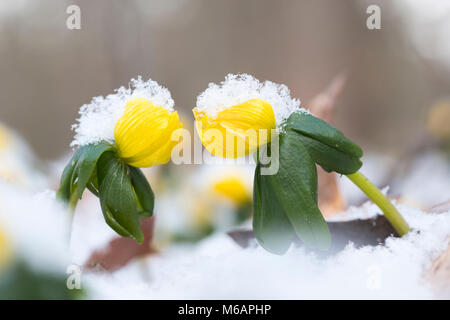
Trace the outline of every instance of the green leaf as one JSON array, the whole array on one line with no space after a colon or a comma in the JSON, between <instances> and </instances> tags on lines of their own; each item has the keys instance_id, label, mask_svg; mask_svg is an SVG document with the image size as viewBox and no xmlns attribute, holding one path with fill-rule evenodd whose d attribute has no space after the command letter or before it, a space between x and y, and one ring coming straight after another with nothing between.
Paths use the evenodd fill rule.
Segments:
<instances>
[{"instance_id":1,"label":"green leaf","mask_svg":"<svg viewBox=\"0 0 450 320\"><path fill-rule=\"evenodd\" d=\"M261 175L262 164L258 164L255 174L254 187L254 213L253 228L258 241L263 247L272 252L282 254L288 249L293 231L308 246L316 249L327 250L331 243L331 236L327 225L317 205L317 178L316 163L328 171L335 171L342 174L350 174L358 171L362 164L360 160L362 149L329 124L307 113L301 112L295 112L287 120L284 127L284 132L280 134L279 159L271 159L278 162L278 172L273 175Z\"/></svg>"},{"instance_id":2,"label":"green leaf","mask_svg":"<svg viewBox=\"0 0 450 320\"><path fill-rule=\"evenodd\" d=\"M100 202L103 215L106 223L115 231L121 236L133 238L132 234L130 233L117 222L106 204L104 200L101 199Z\"/></svg>"},{"instance_id":3,"label":"green leaf","mask_svg":"<svg viewBox=\"0 0 450 320\"><path fill-rule=\"evenodd\" d=\"M321 166L324 170L329 172L334 171L343 174L350 174L359 170L362 165L362 163L359 158L329 146L311 138L303 135L293 130L288 130L286 134L296 135L298 139L302 142L312 160Z\"/></svg>"},{"instance_id":4,"label":"green leaf","mask_svg":"<svg viewBox=\"0 0 450 320\"><path fill-rule=\"evenodd\" d=\"M124 163L112 152L108 151L103 154L100 158L97 165L97 176L99 184L99 195L103 212L105 217L105 221L119 234L131 237L141 243L143 240L143 234L140 227L137 203L137 199L132 187L129 167Z\"/></svg>"},{"instance_id":5,"label":"green leaf","mask_svg":"<svg viewBox=\"0 0 450 320\"><path fill-rule=\"evenodd\" d=\"M130 171L131 181L135 192L141 206L144 212L140 212L140 217L147 217L153 215L154 205L154 194L149 183L144 175L140 169L132 166L128 166Z\"/></svg>"},{"instance_id":6,"label":"green leaf","mask_svg":"<svg viewBox=\"0 0 450 320\"><path fill-rule=\"evenodd\" d=\"M253 215L253 231L258 242L265 249L275 254L284 254L288 249L295 235L292 227L289 221L270 184L267 180L267 176L261 176L260 171L260 165L257 165L254 178Z\"/></svg>"},{"instance_id":7,"label":"green leaf","mask_svg":"<svg viewBox=\"0 0 450 320\"><path fill-rule=\"evenodd\" d=\"M82 155L86 152L87 146L82 146L78 148L76 152L77 160L74 169L70 178L70 193L71 195L76 192L77 188L77 182L79 169L78 168L80 165L80 159L84 156Z\"/></svg>"},{"instance_id":8,"label":"green leaf","mask_svg":"<svg viewBox=\"0 0 450 320\"><path fill-rule=\"evenodd\" d=\"M260 183L264 185L268 183L273 194L270 201L278 200L280 206L286 214L295 232L304 243L309 247L321 250L327 250L331 244L331 239L328 227L317 205L317 174L316 167L308 152L296 135L288 134L281 134L279 146L279 171L274 175L268 175L261 179Z\"/></svg>"},{"instance_id":9,"label":"green leaf","mask_svg":"<svg viewBox=\"0 0 450 320\"><path fill-rule=\"evenodd\" d=\"M99 196L99 192L97 188L96 188L92 182L89 182L87 185L88 190L92 192L91 193L98 197Z\"/></svg>"},{"instance_id":10,"label":"green leaf","mask_svg":"<svg viewBox=\"0 0 450 320\"><path fill-rule=\"evenodd\" d=\"M82 193L90 181L95 171L96 165L99 158L105 151L113 149L113 146L106 142L102 142L95 144L91 144L79 147L70 161L64 170L61 179L60 186L57 192L57 197L67 203L70 201L71 195L77 192L77 196L81 199Z\"/></svg>"},{"instance_id":11,"label":"green leaf","mask_svg":"<svg viewBox=\"0 0 450 320\"><path fill-rule=\"evenodd\" d=\"M56 300L79 299L87 299L86 289L67 290L67 275L61 272L55 270L49 271L34 268L33 265L25 261L21 257L16 257L10 266L1 269L0 286L0 300Z\"/></svg>"},{"instance_id":12,"label":"green leaf","mask_svg":"<svg viewBox=\"0 0 450 320\"><path fill-rule=\"evenodd\" d=\"M73 178L74 172L78 162L78 160L81 155L79 148L73 156L70 161L64 169L61 178L59 187L56 194L57 198L67 203L69 202L73 187Z\"/></svg>"},{"instance_id":13,"label":"green leaf","mask_svg":"<svg viewBox=\"0 0 450 320\"><path fill-rule=\"evenodd\" d=\"M84 190L90 181L93 174L95 170L97 162L101 155L105 152L113 149L112 145L104 141L94 144L90 144L82 147L82 151L76 169L77 169L78 185L77 184L78 197L81 199Z\"/></svg>"},{"instance_id":14,"label":"green leaf","mask_svg":"<svg viewBox=\"0 0 450 320\"><path fill-rule=\"evenodd\" d=\"M285 126L286 129L291 129L298 132L303 135L322 143L332 148L357 158L362 157L363 153L361 148L356 144L347 138L338 130L324 121L308 113L299 111L291 114L291 115L287 120Z\"/></svg>"}]
</instances>

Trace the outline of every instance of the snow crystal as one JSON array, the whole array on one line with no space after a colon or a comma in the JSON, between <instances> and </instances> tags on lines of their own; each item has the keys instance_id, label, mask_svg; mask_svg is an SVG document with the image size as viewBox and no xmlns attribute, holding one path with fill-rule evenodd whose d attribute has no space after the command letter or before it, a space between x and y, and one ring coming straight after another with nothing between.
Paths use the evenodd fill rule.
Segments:
<instances>
[{"instance_id":1,"label":"snow crystal","mask_svg":"<svg viewBox=\"0 0 450 320\"><path fill-rule=\"evenodd\" d=\"M298 110L300 105L300 100L290 97L290 91L286 85L276 83L269 81L261 82L252 76L247 74L228 74L223 82L219 84L210 83L207 89L197 97L197 110L205 112L214 118L219 112L229 107L242 103L251 99L259 98L268 101L271 105L275 115L277 127L279 127L289 115Z\"/></svg>"},{"instance_id":2,"label":"snow crystal","mask_svg":"<svg viewBox=\"0 0 450 320\"><path fill-rule=\"evenodd\" d=\"M140 97L145 98L160 106L161 106L172 112L174 106L174 102L168 89L159 85L158 83L150 79L144 82L140 76L136 79L131 79L128 88L122 87L116 89L114 94L107 95L106 97L100 96L94 97L90 103L82 106L79 111L80 117L72 127L76 134L71 146L76 147L105 140L110 142L114 141L114 128L117 121L123 113L126 103L129 99Z\"/></svg>"}]
</instances>

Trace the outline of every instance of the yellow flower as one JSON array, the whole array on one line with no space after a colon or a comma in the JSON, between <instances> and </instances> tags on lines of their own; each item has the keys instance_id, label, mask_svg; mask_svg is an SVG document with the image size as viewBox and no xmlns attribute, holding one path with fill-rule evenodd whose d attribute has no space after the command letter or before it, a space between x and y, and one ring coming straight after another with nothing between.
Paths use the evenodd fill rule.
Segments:
<instances>
[{"instance_id":1,"label":"yellow flower","mask_svg":"<svg viewBox=\"0 0 450 320\"><path fill-rule=\"evenodd\" d=\"M12 256L12 249L11 244L6 234L0 229L0 270L4 268L10 261Z\"/></svg>"},{"instance_id":2,"label":"yellow flower","mask_svg":"<svg viewBox=\"0 0 450 320\"><path fill-rule=\"evenodd\" d=\"M166 109L143 98L134 98L127 102L124 113L115 125L114 133L115 141L119 156L130 165L137 167L148 167L169 162L172 149L177 142L171 140L171 136L174 131L182 126L177 112L170 112Z\"/></svg>"},{"instance_id":3,"label":"yellow flower","mask_svg":"<svg viewBox=\"0 0 450 320\"><path fill-rule=\"evenodd\" d=\"M428 117L427 121L427 125L428 129L432 135L436 138L445 139L450 139L450 128L449 124L450 120L450 100L444 100L435 104L430 111Z\"/></svg>"},{"instance_id":4,"label":"yellow flower","mask_svg":"<svg viewBox=\"0 0 450 320\"><path fill-rule=\"evenodd\" d=\"M276 125L275 116L272 107L267 101L260 99L252 99L218 112L217 116L211 116L206 113L195 108L193 110L196 121L196 128L202 142L206 149L212 154L216 156L228 158L236 158L248 155L253 152L260 146L270 142L271 129L275 129Z\"/></svg>"},{"instance_id":5,"label":"yellow flower","mask_svg":"<svg viewBox=\"0 0 450 320\"><path fill-rule=\"evenodd\" d=\"M11 135L7 128L3 126L0 123L0 150L3 149L7 148L10 145L11 141Z\"/></svg>"},{"instance_id":6,"label":"yellow flower","mask_svg":"<svg viewBox=\"0 0 450 320\"><path fill-rule=\"evenodd\" d=\"M237 176L228 176L214 182L212 186L214 192L230 200L235 204L238 205L248 202L250 199L249 191L244 182L243 179Z\"/></svg>"},{"instance_id":7,"label":"yellow flower","mask_svg":"<svg viewBox=\"0 0 450 320\"><path fill-rule=\"evenodd\" d=\"M195 201L191 204L190 212L192 216L189 222L193 228L197 229L200 228L204 228L212 224L214 215L213 216L214 210L211 201L207 198L203 198L203 199Z\"/></svg>"}]
</instances>

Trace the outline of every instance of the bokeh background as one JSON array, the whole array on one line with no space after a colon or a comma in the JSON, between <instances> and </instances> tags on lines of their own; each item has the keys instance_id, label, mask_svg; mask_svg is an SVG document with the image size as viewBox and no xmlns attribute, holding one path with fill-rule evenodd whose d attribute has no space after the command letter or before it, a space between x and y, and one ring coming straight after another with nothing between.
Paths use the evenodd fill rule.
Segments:
<instances>
[{"instance_id":1,"label":"bokeh background","mask_svg":"<svg viewBox=\"0 0 450 320\"><path fill-rule=\"evenodd\" d=\"M178 108L189 119L198 94L206 88L209 82L219 82L228 73L249 73L260 79L283 83L305 104L326 87L335 76L343 72L347 73L347 83L337 103L335 125L364 148L396 157L416 143L426 131L426 123L429 111L437 102L450 96L450 7L448 1L340 1L328 0L304 1L282 0L215 1L201 0L99 0L95 1L25 0L0 0L0 121L22 134L42 160L54 159L68 152L73 133L70 129L77 116L78 108L95 96L108 94L138 75L155 80L169 88ZM66 26L66 9L72 3L81 7L81 30L69 30ZM371 3L381 7L381 30L369 30L366 26L367 8Z\"/></svg>"}]
</instances>

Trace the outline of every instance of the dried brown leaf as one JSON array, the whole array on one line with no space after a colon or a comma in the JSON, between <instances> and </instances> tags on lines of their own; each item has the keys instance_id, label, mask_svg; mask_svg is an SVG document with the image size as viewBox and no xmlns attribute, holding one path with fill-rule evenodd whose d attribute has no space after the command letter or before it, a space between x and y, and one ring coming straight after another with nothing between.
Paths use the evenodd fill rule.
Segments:
<instances>
[{"instance_id":1,"label":"dried brown leaf","mask_svg":"<svg viewBox=\"0 0 450 320\"><path fill-rule=\"evenodd\" d=\"M307 104L306 108L317 117L329 123L333 123L336 104L337 99L341 93L347 80L347 76L346 73L341 73L335 77L327 87ZM337 177L335 173L327 173L318 166L318 175L319 197L318 201L320 210L325 217L329 217L344 210L346 206L345 202L340 192L337 182Z\"/></svg>"},{"instance_id":2,"label":"dried brown leaf","mask_svg":"<svg viewBox=\"0 0 450 320\"><path fill-rule=\"evenodd\" d=\"M117 237L110 241L107 246L99 250L93 252L83 267L91 270L99 270L114 271L126 265L131 261L136 258L151 254L156 253L154 249L152 249L151 245L154 229L154 217L153 216L141 220L141 225L144 235L144 240L142 244L137 243L135 240L129 238Z\"/></svg>"}]
</instances>

